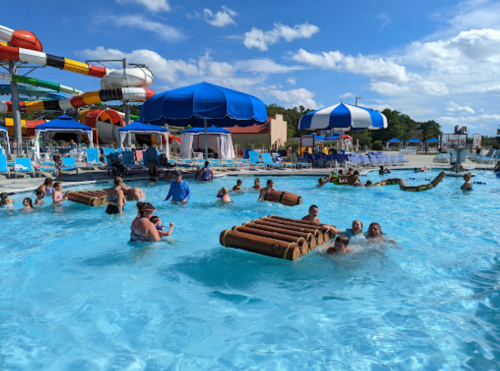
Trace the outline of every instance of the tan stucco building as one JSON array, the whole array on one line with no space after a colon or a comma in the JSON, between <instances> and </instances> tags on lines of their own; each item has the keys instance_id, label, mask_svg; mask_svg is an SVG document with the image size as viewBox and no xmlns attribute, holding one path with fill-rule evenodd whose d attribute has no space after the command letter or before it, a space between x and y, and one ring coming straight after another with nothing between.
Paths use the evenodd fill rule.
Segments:
<instances>
[{"instance_id":1,"label":"tan stucco building","mask_svg":"<svg viewBox=\"0 0 500 371\"><path fill-rule=\"evenodd\" d=\"M283 120L283 115L277 113L274 117L269 117L267 123L263 125L255 125L248 127L237 127L227 128L232 134L233 143L237 144L248 143L265 143L271 145L278 141L279 146L283 144L287 141L287 122Z\"/></svg>"}]
</instances>

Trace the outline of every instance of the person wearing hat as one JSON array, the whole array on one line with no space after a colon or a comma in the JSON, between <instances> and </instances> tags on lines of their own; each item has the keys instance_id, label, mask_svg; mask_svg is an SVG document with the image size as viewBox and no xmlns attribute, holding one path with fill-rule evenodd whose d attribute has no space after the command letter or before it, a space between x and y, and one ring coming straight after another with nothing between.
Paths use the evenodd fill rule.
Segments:
<instances>
[{"instance_id":1,"label":"person wearing hat","mask_svg":"<svg viewBox=\"0 0 500 371\"><path fill-rule=\"evenodd\" d=\"M175 181L171 183L170 187L169 192L165 200L168 201L171 197L173 201L185 203L188 201L191 196L191 192L188 183L182 180L182 174L179 172L175 172Z\"/></svg>"}]
</instances>

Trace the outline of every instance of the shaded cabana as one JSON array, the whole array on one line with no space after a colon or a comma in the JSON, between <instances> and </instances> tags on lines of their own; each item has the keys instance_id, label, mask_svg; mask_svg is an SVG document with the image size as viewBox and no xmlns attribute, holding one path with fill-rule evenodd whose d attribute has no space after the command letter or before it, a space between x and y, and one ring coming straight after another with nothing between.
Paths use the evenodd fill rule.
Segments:
<instances>
[{"instance_id":1,"label":"shaded cabana","mask_svg":"<svg viewBox=\"0 0 500 371\"><path fill-rule=\"evenodd\" d=\"M39 139L41 138L43 152L45 152L45 142L49 134L55 134L59 133L68 134L76 134L78 144L80 144L82 135L86 135L89 143L89 147L93 147L93 137L92 128L74 120L74 119L66 115L61 115L55 119L40 125L36 126L35 133L35 149L38 155L40 152L40 148Z\"/></svg>"},{"instance_id":2,"label":"shaded cabana","mask_svg":"<svg viewBox=\"0 0 500 371\"><path fill-rule=\"evenodd\" d=\"M118 144L120 148L124 148L123 144L128 134L129 135L135 134L150 135L154 135L157 143L158 143L162 152L165 153L166 157L169 158L169 144L168 129L160 126L156 126L148 124L145 124L137 120L131 124L121 128L117 131L118 135ZM163 145L163 141L165 141L165 145Z\"/></svg>"},{"instance_id":3,"label":"shaded cabana","mask_svg":"<svg viewBox=\"0 0 500 371\"><path fill-rule=\"evenodd\" d=\"M234 158L234 151L232 139L230 131L225 129L213 126L207 128L206 133L204 128L193 128L185 130L181 132L181 147L180 154L182 158L191 158L195 149L199 149L205 151L205 132L207 138L207 153L209 149L218 154L220 159L230 160Z\"/></svg>"}]
</instances>

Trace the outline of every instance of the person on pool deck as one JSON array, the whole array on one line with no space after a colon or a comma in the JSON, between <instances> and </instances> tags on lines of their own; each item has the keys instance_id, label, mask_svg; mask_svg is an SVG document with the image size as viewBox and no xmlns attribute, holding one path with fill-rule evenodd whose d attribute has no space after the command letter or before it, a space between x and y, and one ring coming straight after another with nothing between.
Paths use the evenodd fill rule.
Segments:
<instances>
[{"instance_id":1,"label":"person on pool deck","mask_svg":"<svg viewBox=\"0 0 500 371\"><path fill-rule=\"evenodd\" d=\"M172 182L170 186L169 192L165 200L167 202L171 197L173 201L185 203L190 199L191 195L191 191L188 183L182 180L182 175L179 171L175 175L176 181Z\"/></svg>"},{"instance_id":2,"label":"person on pool deck","mask_svg":"<svg viewBox=\"0 0 500 371\"><path fill-rule=\"evenodd\" d=\"M461 187L461 190L467 191L471 191L473 189L472 187L472 183L470 182L471 178L471 173L467 173L463 175L463 178L465 182Z\"/></svg>"},{"instance_id":3,"label":"person on pool deck","mask_svg":"<svg viewBox=\"0 0 500 371\"><path fill-rule=\"evenodd\" d=\"M123 213L123 209L125 204L125 196L121 186L123 182L122 178L116 177L114 181L114 187L107 189L107 199L108 205L105 211L108 214L119 214Z\"/></svg>"},{"instance_id":4,"label":"person on pool deck","mask_svg":"<svg viewBox=\"0 0 500 371\"><path fill-rule=\"evenodd\" d=\"M348 237L344 235L338 235L332 247L329 247L326 251L327 254L345 254L353 251L351 248L347 247L350 241L349 242L349 237Z\"/></svg>"},{"instance_id":5,"label":"person on pool deck","mask_svg":"<svg viewBox=\"0 0 500 371\"><path fill-rule=\"evenodd\" d=\"M456 171L458 165L458 169L459 172L464 171L465 171L465 169L463 165L461 163L460 165L458 164L454 164L450 169L454 171Z\"/></svg>"},{"instance_id":6,"label":"person on pool deck","mask_svg":"<svg viewBox=\"0 0 500 371\"><path fill-rule=\"evenodd\" d=\"M24 208L20 211L23 212L30 212L34 210L31 198L26 198L23 200L23 204Z\"/></svg>"},{"instance_id":7,"label":"person on pool deck","mask_svg":"<svg viewBox=\"0 0 500 371\"><path fill-rule=\"evenodd\" d=\"M53 156L54 165L56 169L58 172L58 178L57 178L60 182L62 179L62 171L63 165L62 160L62 156L61 154L57 154Z\"/></svg>"},{"instance_id":8,"label":"person on pool deck","mask_svg":"<svg viewBox=\"0 0 500 371\"><path fill-rule=\"evenodd\" d=\"M0 195L0 207L3 209L9 210L13 210L14 200L10 198L6 192L2 192Z\"/></svg>"},{"instance_id":9,"label":"person on pool deck","mask_svg":"<svg viewBox=\"0 0 500 371\"><path fill-rule=\"evenodd\" d=\"M158 153L156 148L154 147L152 143L151 143L145 151L143 156L145 156L149 165L149 176L157 178L159 174L158 169L159 165L160 166Z\"/></svg>"},{"instance_id":10,"label":"person on pool deck","mask_svg":"<svg viewBox=\"0 0 500 371\"><path fill-rule=\"evenodd\" d=\"M258 190L262 189L262 187L260 183L260 179L259 178L255 178L254 182L254 186L251 188Z\"/></svg>"},{"instance_id":11,"label":"person on pool deck","mask_svg":"<svg viewBox=\"0 0 500 371\"><path fill-rule=\"evenodd\" d=\"M45 192L44 192L39 189L37 190L36 191L36 195L37 197L35 201L35 205L40 205L45 203L45 201L43 200L45 196Z\"/></svg>"},{"instance_id":12,"label":"person on pool deck","mask_svg":"<svg viewBox=\"0 0 500 371\"><path fill-rule=\"evenodd\" d=\"M241 186L243 183L241 179L238 179L236 184L232 189L233 193L235 191L239 191L246 190L246 188Z\"/></svg>"},{"instance_id":13,"label":"person on pool deck","mask_svg":"<svg viewBox=\"0 0 500 371\"><path fill-rule=\"evenodd\" d=\"M267 179L266 187L261 189L258 201L263 201L266 195L271 192L276 192L276 189L274 188L274 184L273 180L269 179L268 181Z\"/></svg>"},{"instance_id":14,"label":"person on pool deck","mask_svg":"<svg viewBox=\"0 0 500 371\"><path fill-rule=\"evenodd\" d=\"M53 183L54 183L52 178L46 178L44 182L37 190L43 191L44 193L49 195L53 194L54 189L53 187Z\"/></svg>"},{"instance_id":15,"label":"person on pool deck","mask_svg":"<svg viewBox=\"0 0 500 371\"><path fill-rule=\"evenodd\" d=\"M62 191L63 188L62 183L58 182L54 183L54 191L52 197L53 195L53 204L60 204L64 201L69 199L65 196L63 196Z\"/></svg>"},{"instance_id":16,"label":"person on pool deck","mask_svg":"<svg viewBox=\"0 0 500 371\"><path fill-rule=\"evenodd\" d=\"M365 237L362 233L363 227L363 223L359 220L353 220L351 229L346 229L346 231L342 232L342 236L343 234L351 239L354 237Z\"/></svg>"},{"instance_id":17,"label":"person on pool deck","mask_svg":"<svg viewBox=\"0 0 500 371\"><path fill-rule=\"evenodd\" d=\"M164 232L164 230L165 226L161 224L161 220L160 217L156 216L152 216L150 219L150 220L155 226L159 233L160 237L166 236L167 237L171 235L174 228L174 223L169 223L169 230L166 232Z\"/></svg>"},{"instance_id":18,"label":"person on pool deck","mask_svg":"<svg viewBox=\"0 0 500 371\"><path fill-rule=\"evenodd\" d=\"M205 164L204 168L202 168L195 179L195 180L200 181L209 181L214 179L214 175L213 170L210 166L210 165L209 161L206 161Z\"/></svg>"},{"instance_id":19,"label":"person on pool deck","mask_svg":"<svg viewBox=\"0 0 500 371\"><path fill-rule=\"evenodd\" d=\"M227 203L231 202L231 198L228 193L229 192L227 187L223 187L219 192L217 196L217 198L221 200L222 202Z\"/></svg>"},{"instance_id":20,"label":"person on pool deck","mask_svg":"<svg viewBox=\"0 0 500 371\"><path fill-rule=\"evenodd\" d=\"M138 202L137 205L138 210L138 214L132 223L130 229L131 230L130 239L131 242L151 242L160 241L161 237L156 227L150 220L154 211L157 211L152 204L148 202Z\"/></svg>"}]
</instances>

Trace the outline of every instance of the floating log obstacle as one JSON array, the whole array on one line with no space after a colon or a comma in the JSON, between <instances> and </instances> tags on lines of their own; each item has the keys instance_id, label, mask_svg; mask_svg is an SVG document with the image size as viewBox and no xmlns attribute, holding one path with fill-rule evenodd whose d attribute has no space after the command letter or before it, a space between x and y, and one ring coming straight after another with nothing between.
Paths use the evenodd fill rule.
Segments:
<instances>
[{"instance_id":1,"label":"floating log obstacle","mask_svg":"<svg viewBox=\"0 0 500 371\"><path fill-rule=\"evenodd\" d=\"M296 260L305 255L309 252L317 247L326 243L335 235L331 230L329 225L271 215L254 220L221 232L220 237L220 242L224 247L228 247L240 249L272 257L281 258L287 260Z\"/></svg>"},{"instance_id":2,"label":"floating log obstacle","mask_svg":"<svg viewBox=\"0 0 500 371\"><path fill-rule=\"evenodd\" d=\"M274 192L270 192L265 195L264 198L265 201L275 202L280 203L287 206L295 206L301 204L302 204L302 197L298 195L289 192L283 191L276 191Z\"/></svg>"},{"instance_id":3,"label":"floating log obstacle","mask_svg":"<svg viewBox=\"0 0 500 371\"><path fill-rule=\"evenodd\" d=\"M70 201L94 207L108 204L107 199L107 190L89 190L87 191L67 191L66 195ZM127 198L127 202L133 200L133 195L129 196L124 196Z\"/></svg>"}]
</instances>

